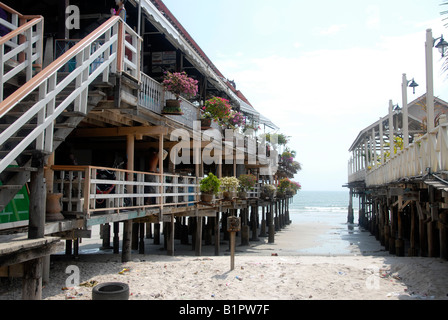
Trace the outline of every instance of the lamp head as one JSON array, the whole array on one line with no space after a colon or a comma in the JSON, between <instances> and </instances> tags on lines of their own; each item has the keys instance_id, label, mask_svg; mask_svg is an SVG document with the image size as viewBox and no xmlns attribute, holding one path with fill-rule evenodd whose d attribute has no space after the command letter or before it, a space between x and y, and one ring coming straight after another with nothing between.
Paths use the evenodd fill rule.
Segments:
<instances>
[{"instance_id":1,"label":"lamp head","mask_svg":"<svg viewBox=\"0 0 448 320\"><path fill-rule=\"evenodd\" d=\"M413 78L411 82L409 85L410 88L413 88L413 94L415 94L415 88L419 86L415 81Z\"/></svg>"}]
</instances>

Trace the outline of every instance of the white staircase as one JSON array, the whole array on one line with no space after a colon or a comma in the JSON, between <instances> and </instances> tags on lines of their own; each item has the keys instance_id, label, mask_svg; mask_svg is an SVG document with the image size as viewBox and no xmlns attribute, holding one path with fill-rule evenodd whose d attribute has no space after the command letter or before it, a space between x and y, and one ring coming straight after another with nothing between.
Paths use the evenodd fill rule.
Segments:
<instances>
[{"instance_id":1,"label":"white staircase","mask_svg":"<svg viewBox=\"0 0 448 320\"><path fill-rule=\"evenodd\" d=\"M127 73L139 80L140 37L117 16L113 16L103 24L40 72L34 68L42 62L43 17L33 17L27 22L19 26L0 19L0 24L8 26L12 31L0 39L0 182L0 212L29 179L31 171L35 170L31 165L32 156L36 152L50 155L103 97L100 87L107 83L111 74ZM69 73L65 67L69 61L76 61L76 65ZM21 86L14 88L14 82L21 84L18 78L25 76L26 82ZM0 3L3 8L7 7Z\"/></svg>"}]
</instances>

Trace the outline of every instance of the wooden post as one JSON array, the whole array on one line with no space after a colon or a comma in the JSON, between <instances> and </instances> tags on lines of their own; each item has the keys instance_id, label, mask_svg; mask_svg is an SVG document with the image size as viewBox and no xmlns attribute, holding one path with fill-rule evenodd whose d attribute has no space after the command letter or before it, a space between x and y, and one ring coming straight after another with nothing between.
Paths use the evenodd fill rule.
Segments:
<instances>
[{"instance_id":1,"label":"wooden post","mask_svg":"<svg viewBox=\"0 0 448 320\"><path fill-rule=\"evenodd\" d=\"M43 262L43 258L38 258L27 261L23 263L24 269L24 273L22 285L22 300L42 300L42 278Z\"/></svg>"},{"instance_id":2,"label":"wooden post","mask_svg":"<svg viewBox=\"0 0 448 320\"><path fill-rule=\"evenodd\" d=\"M259 241L257 228L258 220L258 207L257 205L253 205L252 207L251 205L251 216L252 234L251 241Z\"/></svg>"},{"instance_id":3,"label":"wooden post","mask_svg":"<svg viewBox=\"0 0 448 320\"><path fill-rule=\"evenodd\" d=\"M155 223L154 226L154 239L153 243L156 245L159 245L160 243L160 236L161 224L159 223Z\"/></svg>"},{"instance_id":4,"label":"wooden post","mask_svg":"<svg viewBox=\"0 0 448 320\"><path fill-rule=\"evenodd\" d=\"M203 217L197 215L196 220L197 218L196 229L195 250L196 257L197 256L201 256L202 254L202 231Z\"/></svg>"},{"instance_id":5,"label":"wooden post","mask_svg":"<svg viewBox=\"0 0 448 320\"><path fill-rule=\"evenodd\" d=\"M145 230L145 223L139 223L139 237L140 235L139 242L139 254L144 254L145 252L145 240L144 242L145 236L144 232Z\"/></svg>"},{"instance_id":6,"label":"wooden post","mask_svg":"<svg viewBox=\"0 0 448 320\"><path fill-rule=\"evenodd\" d=\"M219 221L220 215L220 211L217 211L216 214L214 228L215 226L215 256L219 256L220 254L220 219Z\"/></svg>"},{"instance_id":7,"label":"wooden post","mask_svg":"<svg viewBox=\"0 0 448 320\"><path fill-rule=\"evenodd\" d=\"M262 216L260 230L260 237L265 237L267 236L266 231L266 215L265 211L266 209L264 205L262 205Z\"/></svg>"},{"instance_id":8,"label":"wooden post","mask_svg":"<svg viewBox=\"0 0 448 320\"><path fill-rule=\"evenodd\" d=\"M236 232L240 231L241 229L241 218L238 218L234 216L229 216L227 220L227 229L230 234L230 242L231 262L231 270L235 269L235 245Z\"/></svg>"},{"instance_id":9,"label":"wooden post","mask_svg":"<svg viewBox=\"0 0 448 320\"><path fill-rule=\"evenodd\" d=\"M272 200L269 207L269 211L267 214L268 232L268 243L274 243L275 241L275 232L274 219L273 206L273 202Z\"/></svg>"},{"instance_id":10,"label":"wooden post","mask_svg":"<svg viewBox=\"0 0 448 320\"><path fill-rule=\"evenodd\" d=\"M230 232L230 244L231 262L231 270L234 270L235 266L235 244L236 232Z\"/></svg>"},{"instance_id":11,"label":"wooden post","mask_svg":"<svg viewBox=\"0 0 448 320\"><path fill-rule=\"evenodd\" d=\"M44 175L44 163L45 159L43 153L37 152L33 155L32 162L32 166L38 169L37 171L31 172L30 181L30 191L29 220L28 239L36 239L43 238L45 234L45 215L46 191ZM42 300L43 257L24 262L24 275L22 285L22 300Z\"/></svg>"},{"instance_id":12,"label":"wooden post","mask_svg":"<svg viewBox=\"0 0 448 320\"><path fill-rule=\"evenodd\" d=\"M444 259L448 259L448 247L447 240L448 242L447 231L447 227L448 217L447 213L441 213L439 216L439 220L438 224L439 228L440 248L440 258Z\"/></svg>"},{"instance_id":13,"label":"wooden post","mask_svg":"<svg viewBox=\"0 0 448 320\"><path fill-rule=\"evenodd\" d=\"M29 188L30 188L29 223L28 239L38 239L44 237L45 229L46 194L46 189L44 175L44 155L39 152L33 155L32 166L38 170L31 172Z\"/></svg>"},{"instance_id":14,"label":"wooden post","mask_svg":"<svg viewBox=\"0 0 448 320\"><path fill-rule=\"evenodd\" d=\"M416 222L415 203L413 202L411 202L411 217L410 236L410 247L408 253L409 256L416 256Z\"/></svg>"},{"instance_id":15,"label":"wooden post","mask_svg":"<svg viewBox=\"0 0 448 320\"><path fill-rule=\"evenodd\" d=\"M354 222L353 204L353 190L354 189L350 188L349 204L348 213L347 221L349 224L353 224Z\"/></svg>"},{"instance_id":16,"label":"wooden post","mask_svg":"<svg viewBox=\"0 0 448 320\"><path fill-rule=\"evenodd\" d=\"M167 251L167 255L172 256L174 256L174 232L175 234L174 225L174 215L170 215L170 220L168 224L169 225L168 234L168 240Z\"/></svg>"},{"instance_id":17,"label":"wooden post","mask_svg":"<svg viewBox=\"0 0 448 320\"><path fill-rule=\"evenodd\" d=\"M129 220L124 222L123 231L122 254L122 262L127 262L131 260L132 246L132 231L133 225L132 221ZM134 144L135 142L134 135L130 134L127 137L127 160L128 158L127 166L127 170L132 171L134 170ZM133 181L133 175L128 173L127 181ZM132 193L132 186L128 184L127 189L127 193Z\"/></svg>"},{"instance_id":18,"label":"wooden post","mask_svg":"<svg viewBox=\"0 0 448 320\"><path fill-rule=\"evenodd\" d=\"M115 254L119 254L119 222L114 222L113 228L114 226L113 233L114 231L113 244L113 253Z\"/></svg>"}]
</instances>

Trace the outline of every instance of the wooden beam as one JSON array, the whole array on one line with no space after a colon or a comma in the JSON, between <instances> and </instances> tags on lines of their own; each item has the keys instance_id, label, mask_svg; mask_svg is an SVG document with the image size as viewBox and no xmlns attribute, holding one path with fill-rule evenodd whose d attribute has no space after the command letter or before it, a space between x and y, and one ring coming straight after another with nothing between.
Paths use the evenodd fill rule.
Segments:
<instances>
[{"instance_id":1,"label":"wooden beam","mask_svg":"<svg viewBox=\"0 0 448 320\"><path fill-rule=\"evenodd\" d=\"M85 128L77 129L72 136L77 137L112 137L134 135L152 136L167 135L168 133L168 128L163 126L143 126L139 127L128 127L106 128Z\"/></svg>"}]
</instances>

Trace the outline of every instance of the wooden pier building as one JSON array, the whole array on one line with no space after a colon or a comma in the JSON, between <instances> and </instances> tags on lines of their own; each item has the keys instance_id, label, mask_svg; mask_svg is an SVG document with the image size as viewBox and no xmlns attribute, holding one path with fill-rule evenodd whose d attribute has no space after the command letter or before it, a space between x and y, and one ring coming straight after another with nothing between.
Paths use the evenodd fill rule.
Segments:
<instances>
[{"instance_id":1,"label":"wooden pier building","mask_svg":"<svg viewBox=\"0 0 448 320\"><path fill-rule=\"evenodd\" d=\"M403 74L403 100L399 107L390 101L388 114L361 131L349 149L351 156L348 167L348 182L347 186L350 190L350 199L348 222L353 224L353 197L359 198L359 225L373 234L390 253L400 256L415 256L448 258L447 220L448 208L448 138L447 134L448 124L446 116L448 109L448 103L434 96L430 90L410 103L407 103L407 86L409 82Z\"/></svg>"},{"instance_id":2,"label":"wooden pier building","mask_svg":"<svg viewBox=\"0 0 448 320\"><path fill-rule=\"evenodd\" d=\"M174 255L175 238L188 237L188 229L193 230L193 248L200 256L203 242L213 240L209 235L214 235L215 253L219 254L220 237L226 237L226 216L240 214L242 220L242 241L248 243L263 235L273 242L275 233L289 223L289 196L271 199L261 198L260 189L263 184L275 184L280 177L293 175L297 169L277 165L277 151L271 148L269 158L256 152L267 148L258 137L237 134L233 138L214 141L232 161L209 164L195 160L214 140L200 128L201 107L206 99L215 96L229 100L233 109L244 113L247 123L266 132L277 132L279 128L256 110L234 84L224 77L161 0L130 0L125 3L126 21L110 12L116 1L45 0L40 2L25 0L4 1L0 3L3 14L0 20L0 26L7 28L0 39L0 210L5 220L0 220L0 276L23 276L23 299L41 299L42 279L48 277L50 255L65 250L69 254L77 254L80 239L92 237L92 226L100 225L104 244L108 246L111 239L114 253L120 253L119 243L122 239L121 256L123 261L130 261L133 248L143 254L146 236L151 235L159 242L162 228L167 254ZM219 177L238 176L249 172L257 176L257 184L247 199L215 200L212 204L200 201L199 181L210 172ZM173 94L164 90L162 83L164 71L184 72L198 81L199 92L195 98L181 100L182 116L163 113L166 100L173 99ZM179 137L173 140L170 136L180 130L190 137L186 144L192 151L187 156L192 162L175 165L170 156L180 154L172 151L179 143ZM212 128L224 135L223 128L212 122Z\"/></svg>"}]
</instances>

